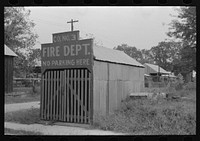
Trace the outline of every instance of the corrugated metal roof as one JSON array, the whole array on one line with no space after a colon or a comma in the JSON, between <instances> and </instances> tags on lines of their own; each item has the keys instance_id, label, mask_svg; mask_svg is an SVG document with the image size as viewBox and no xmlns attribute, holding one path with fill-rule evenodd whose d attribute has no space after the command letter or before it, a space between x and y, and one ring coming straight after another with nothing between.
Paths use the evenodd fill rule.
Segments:
<instances>
[{"instance_id":1,"label":"corrugated metal roof","mask_svg":"<svg viewBox=\"0 0 200 141\"><path fill-rule=\"evenodd\" d=\"M158 71L158 65L151 64L147 63L144 63L151 68L155 71L156 71L157 74ZM169 74L171 72L168 72L162 68L160 66L160 73L164 73Z\"/></svg>"},{"instance_id":2,"label":"corrugated metal roof","mask_svg":"<svg viewBox=\"0 0 200 141\"><path fill-rule=\"evenodd\" d=\"M143 65L138 62L133 58L132 58L126 54L122 51L112 49L104 47L94 46L93 49L95 60L111 62L116 63L122 64L135 66L144 67ZM38 61L37 65L40 66L41 66L41 61Z\"/></svg>"},{"instance_id":3,"label":"corrugated metal roof","mask_svg":"<svg viewBox=\"0 0 200 141\"><path fill-rule=\"evenodd\" d=\"M116 63L131 65L135 66L144 67L143 65L138 62L133 58L129 56L122 51L112 49L104 47L96 46L94 46L93 51L94 51L94 55L96 60L105 61Z\"/></svg>"},{"instance_id":4,"label":"corrugated metal roof","mask_svg":"<svg viewBox=\"0 0 200 141\"><path fill-rule=\"evenodd\" d=\"M11 49L4 44L4 55L13 56L17 56Z\"/></svg>"}]
</instances>

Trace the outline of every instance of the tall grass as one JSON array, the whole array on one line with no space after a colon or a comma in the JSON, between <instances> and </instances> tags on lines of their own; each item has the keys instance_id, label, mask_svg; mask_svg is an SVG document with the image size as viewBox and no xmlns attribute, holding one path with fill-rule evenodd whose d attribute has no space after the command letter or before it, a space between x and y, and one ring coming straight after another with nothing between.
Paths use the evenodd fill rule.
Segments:
<instances>
[{"instance_id":1,"label":"tall grass","mask_svg":"<svg viewBox=\"0 0 200 141\"><path fill-rule=\"evenodd\" d=\"M160 99L154 100L142 99L138 99L132 100L134 99L127 98L122 104L119 110L115 111L112 115L106 116L97 115L97 119L94 124L95 127L106 130L112 130L122 132L127 132L133 134L144 134L157 135L164 134L171 135L196 134L196 105L195 101L191 100L174 100ZM192 90L184 90L184 95L190 96L191 95L196 95L196 91Z\"/></svg>"}]
</instances>

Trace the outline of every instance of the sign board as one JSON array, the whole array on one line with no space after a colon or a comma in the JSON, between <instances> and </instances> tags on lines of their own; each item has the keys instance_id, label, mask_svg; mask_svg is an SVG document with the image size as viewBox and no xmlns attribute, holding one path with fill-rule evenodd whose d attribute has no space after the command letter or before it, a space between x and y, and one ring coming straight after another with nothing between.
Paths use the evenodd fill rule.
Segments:
<instances>
[{"instance_id":1,"label":"sign board","mask_svg":"<svg viewBox=\"0 0 200 141\"><path fill-rule=\"evenodd\" d=\"M60 42L64 42L75 41L79 40L79 31L70 31L72 32L68 32L56 33L52 34L53 36L53 43Z\"/></svg>"},{"instance_id":2,"label":"sign board","mask_svg":"<svg viewBox=\"0 0 200 141\"><path fill-rule=\"evenodd\" d=\"M93 58L93 39L84 39L86 40L81 40L66 42L62 42L43 44L41 46L41 67L42 73L47 69L54 69L73 68L88 68L90 72L91 70L92 72Z\"/></svg>"}]
</instances>

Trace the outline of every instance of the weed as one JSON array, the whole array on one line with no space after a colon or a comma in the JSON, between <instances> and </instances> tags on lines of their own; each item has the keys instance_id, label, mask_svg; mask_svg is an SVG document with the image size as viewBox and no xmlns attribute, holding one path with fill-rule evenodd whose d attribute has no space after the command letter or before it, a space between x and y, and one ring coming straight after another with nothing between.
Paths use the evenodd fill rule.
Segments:
<instances>
[{"instance_id":1,"label":"weed","mask_svg":"<svg viewBox=\"0 0 200 141\"><path fill-rule=\"evenodd\" d=\"M132 99L128 98L122 102L120 109L115 111L112 115L104 116L98 115L94 125L95 126L101 129L107 130L111 130L135 134L141 134L158 135L162 134L171 135L178 135L189 134L187 135L195 134L196 130L196 118L195 103L188 101L174 101L162 99L157 100L139 99Z\"/></svg>"}]
</instances>

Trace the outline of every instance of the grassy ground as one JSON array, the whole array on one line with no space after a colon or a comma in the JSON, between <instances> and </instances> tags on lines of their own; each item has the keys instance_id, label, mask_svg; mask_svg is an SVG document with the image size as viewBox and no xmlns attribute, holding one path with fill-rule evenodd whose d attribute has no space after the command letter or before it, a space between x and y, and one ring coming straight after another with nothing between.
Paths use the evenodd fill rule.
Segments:
<instances>
[{"instance_id":1,"label":"grassy ground","mask_svg":"<svg viewBox=\"0 0 200 141\"><path fill-rule=\"evenodd\" d=\"M110 130L128 133L132 134L157 135L164 135L162 134L171 135L183 135L185 134L192 135L196 134L196 89L192 88L193 89L185 89L179 90L171 95L178 95L181 97L186 97L189 99L165 99L161 98L156 100L142 99L132 99L128 98L122 103L121 108L110 115L105 117L106 116L96 115L97 119L94 124L95 127L105 130Z\"/></svg>"},{"instance_id":2,"label":"grassy ground","mask_svg":"<svg viewBox=\"0 0 200 141\"><path fill-rule=\"evenodd\" d=\"M38 132L27 131L21 130L15 130L7 128L5 128L4 131L4 135L44 135L42 133Z\"/></svg>"},{"instance_id":3,"label":"grassy ground","mask_svg":"<svg viewBox=\"0 0 200 141\"><path fill-rule=\"evenodd\" d=\"M4 118L6 122L12 122L24 124L31 124L38 123L40 121L39 112L40 114L40 109L36 108L31 108L33 109L23 110L22 110L14 112L9 112L5 114Z\"/></svg>"},{"instance_id":4,"label":"grassy ground","mask_svg":"<svg viewBox=\"0 0 200 141\"><path fill-rule=\"evenodd\" d=\"M32 92L32 88L18 88L14 89L14 94L17 92L24 92L24 95L17 95L11 96L5 95L5 104L19 103L28 102L39 101L40 99L40 89L38 86L36 89L36 93L34 93Z\"/></svg>"},{"instance_id":5,"label":"grassy ground","mask_svg":"<svg viewBox=\"0 0 200 141\"><path fill-rule=\"evenodd\" d=\"M157 100L141 99L132 99L128 98L121 104L121 108L110 115L105 117L106 116L96 115L98 117L94 124L94 128L99 128L104 130L108 130L121 132L128 133L136 135L184 135L192 135L196 134L196 87L189 86L184 88L185 89L178 90L170 95L176 95L180 97L188 97L185 99L177 99L167 98L169 99L158 98ZM5 116L5 121L15 122L25 124L31 124L40 122L39 115L39 109L30 109L21 111L6 113Z\"/></svg>"}]
</instances>

